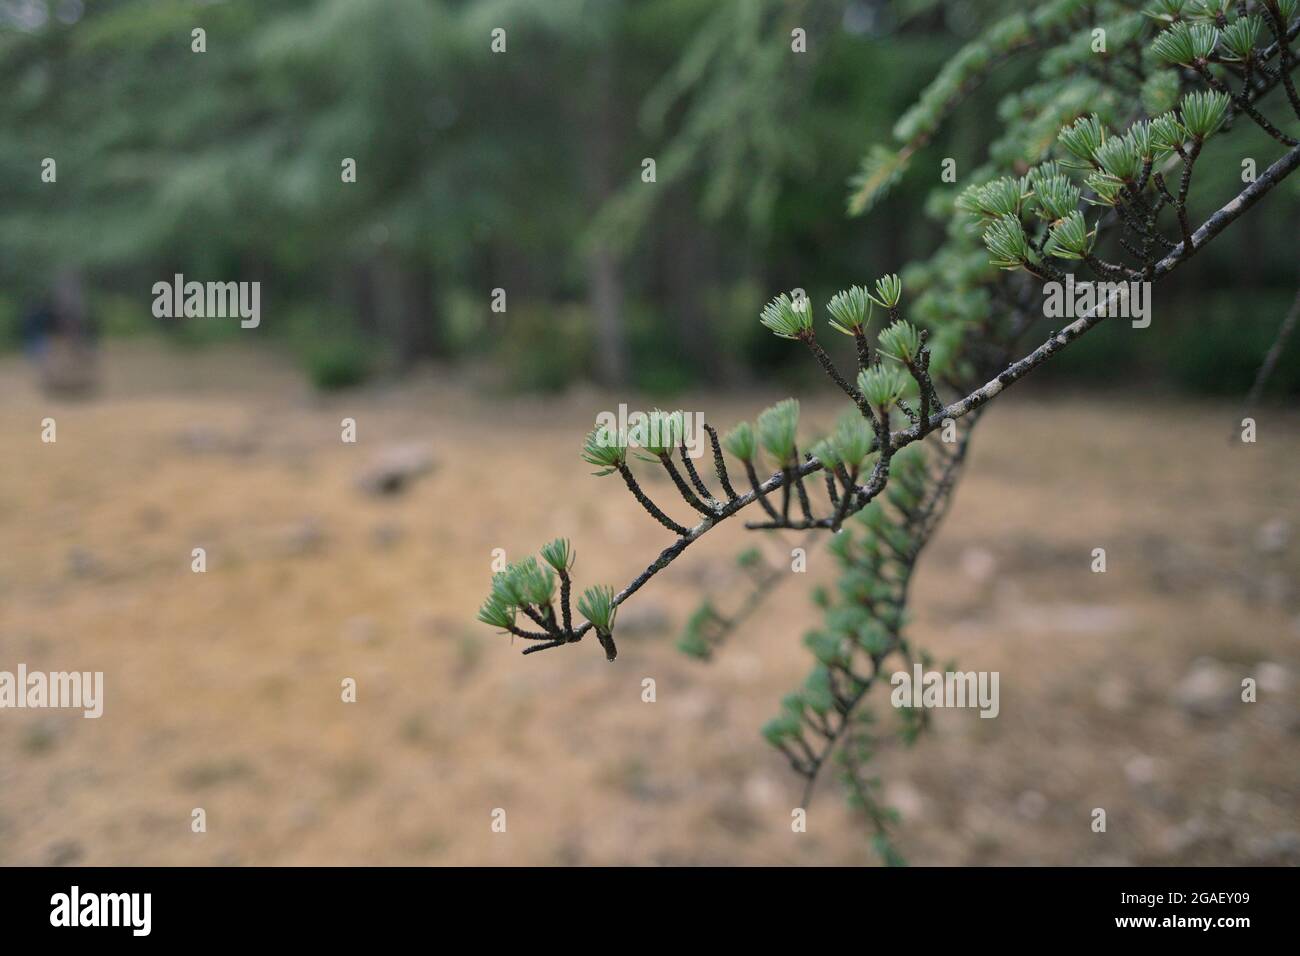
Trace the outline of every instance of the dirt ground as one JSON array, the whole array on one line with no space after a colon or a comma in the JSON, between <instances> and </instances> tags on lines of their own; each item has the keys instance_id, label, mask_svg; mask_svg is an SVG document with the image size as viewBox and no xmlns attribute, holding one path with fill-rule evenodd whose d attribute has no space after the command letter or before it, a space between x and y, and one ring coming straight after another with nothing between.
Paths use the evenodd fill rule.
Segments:
<instances>
[{"instance_id":1,"label":"dirt ground","mask_svg":"<svg viewBox=\"0 0 1300 956\"><path fill-rule=\"evenodd\" d=\"M93 401L46 400L21 358L0 358L0 670L103 670L106 687L102 719L56 710L0 710L0 864L873 864L866 832L830 784L810 804L807 833L790 832L799 783L757 731L812 663L799 638L816 620L807 593L833 570L822 546L709 665L675 651L676 630L702 594L735 592L734 554L753 540L735 521L711 534L624 608L619 661L608 665L593 641L532 656L474 619L497 547L514 560L561 533L575 542L578 584L625 584L669 539L612 480L591 477L576 448L597 412L637 399L582 391L557 399L495 397L470 379L425 374L409 384L320 398L271 356L226 350L187 354L139 343L109 349L103 392ZM1264 408L1255 445L1228 442L1236 406L1153 399L1136 391L1090 399L1053 396L1029 386L1004 395L979 426L969 474L917 580L913 640L940 660L1000 673L1001 716L942 711L914 749L887 751L879 761L886 799L903 813L896 842L912 864L1300 864L1300 415ZM436 468L398 495L367 495L357 477L393 446L428 448ZM782 395L685 396L682 405L724 428ZM805 399L805 420L828 422L838 409L824 392L825 404ZM1244 677L1258 680L1258 702L1239 700ZM340 441L342 418L356 419L358 442ZM57 420L57 442L39 440L44 417ZM206 548L207 572L190 571L194 547ZM1096 547L1106 548L1107 573L1089 570ZM1092 809L1106 809L1106 833L1092 832ZM643 678L655 678L657 701L642 702ZM193 809L206 811L206 833L191 832ZM356 703L340 700L346 677L357 681ZM506 810L506 833L491 830L494 809Z\"/></svg>"}]
</instances>

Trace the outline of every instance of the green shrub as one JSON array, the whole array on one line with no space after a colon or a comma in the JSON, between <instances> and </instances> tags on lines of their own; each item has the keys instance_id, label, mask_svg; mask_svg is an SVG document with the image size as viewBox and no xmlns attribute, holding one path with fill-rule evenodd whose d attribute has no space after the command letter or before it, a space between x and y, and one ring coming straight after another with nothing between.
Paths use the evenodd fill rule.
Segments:
<instances>
[{"instance_id":1,"label":"green shrub","mask_svg":"<svg viewBox=\"0 0 1300 956\"><path fill-rule=\"evenodd\" d=\"M308 378L315 387L323 391L333 391L358 386L369 378L374 368L374 357L370 349L355 337L331 337L305 347L303 361Z\"/></svg>"}]
</instances>

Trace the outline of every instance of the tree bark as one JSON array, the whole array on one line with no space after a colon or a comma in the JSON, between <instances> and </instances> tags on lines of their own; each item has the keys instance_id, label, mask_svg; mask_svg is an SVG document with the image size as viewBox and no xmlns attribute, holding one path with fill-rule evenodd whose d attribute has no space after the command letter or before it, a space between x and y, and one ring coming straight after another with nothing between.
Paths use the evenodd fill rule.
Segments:
<instances>
[{"instance_id":1,"label":"tree bark","mask_svg":"<svg viewBox=\"0 0 1300 956\"><path fill-rule=\"evenodd\" d=\"M587 263L589 305L594 319L596 347L596 378L602 385L611 386L625 384L628 373L628 350L623 312L624 302L622 264L609 248L599 247L591 250ZM614 52L607 43L596 56L590 88L596 92L597 106L587 128L588 181L590 185L590 200L593 210L602 207L614 193L612 170L616 149L616 101L614 88ZM644 184L647 189L655 184Z\"/></svg>"}]
</instances>

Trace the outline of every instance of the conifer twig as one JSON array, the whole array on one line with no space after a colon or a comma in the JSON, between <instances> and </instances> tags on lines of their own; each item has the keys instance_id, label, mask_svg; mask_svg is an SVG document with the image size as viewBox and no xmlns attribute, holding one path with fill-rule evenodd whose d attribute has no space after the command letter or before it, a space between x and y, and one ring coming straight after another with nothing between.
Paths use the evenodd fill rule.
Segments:
<instances>
[{"instance_id":1,"label":"conifer twig","mask_svg":"<svg viewBox=\"0 0 1300 956\"><path fill-rule=\"evenodd\" d=\"M738 496L730 482L729 477L717 432L711 425L705 424L704 427L709 435L714 457L715 471L722 487L729 500L734 501Z\"/></svg>"},{"instance_id":2,"label":"conifer twig","mask_svg":"<svg viewBox=\"0 0 1300 956\"><path fill-rule=\"evenodd\" d=\"M1101 322L1116 304L1117 290L1022 358L1008 364L998 375L954 402L940 408L927 418L893 433L885 423L877 432L874 450L880 453L867 484L854 488L852 510L861 509L886 487L891 456L898 450L918 440L948 417L955 420L973 413ZM760 483L751 460L744 462L753 490L718 507L691 529L673 522L645 496L624 461L615 466L637 501L661 524L679 537L623 589L610 598L611 608L618 607L716 525L758 500L775 521L779 521L765 496L780 488L788 499L790 483L824 468L821 461L812 456L788 466ZM1150 271L1152 279L1159 279L1182 265L1300 166L1300 146L1294 146L1157 263ZM593 626L591 620L552 641L527 648L525 654L577 641ZM809 522L807 527L829 527L833 519ZM787 520L778 526L793 527Z\"/></svg>"},{"instance_id":3,"label":"conifer twig","mask_svg":"<svg viewBox=\"0 0 1300 956\"><path fill-rule=\"evenodd\" d=\"M1243 408L1243 416L1254 408L1260 399L1268 380L1271 376L1300 317L1300 290L1298 290L1291 307L1280 325L1272 343L1259 368L1245 401Z\"/></svg>"},{"instance_id":4,"label":"conifer twig","mask_svg":"<svg viewBox=\"0 0 1300 956\"><path fill-rule=\"evenodd\" d=\"M680 536L688 535L688 529L672 520L645 495L626 463L622 463L616 467L634 497L651 516L664 527Z\"/></svg>"},{"instance_id":5,"label":"conifer twig","mask_svg":"<svg viewBox=\"0 0 1300 956\"><path fill-rule=\"evenodd\" d=\"M566 569L562 568L557 571L561 582L560 593L563 625L565 633L571 633L573 629L572 625L571 598L571 577Z\"/></svg>"},{"instance_id":6,"label":"conifer twig","mask_svg":"<svg viewBox=\"0 0 1300 956\"><path fill-rule=\"evenodd\" d=\"M658 457L682 497L694 510L709 518L715 514L714 510L702 502L686 483L672 461L671 452L666 452Z\"/></svg>"},{"instance_id":7,"label":"conifer twig","mask_svg":"<svg viewBox=\"0 0 1300 956\"><path fill-rule=\"evenodd\" d=\"M706 499L713 500L714 496L704 483L689 455L683 439L679 447L679 453L690 480L696 491Z\"/></svg>"},{"instance_id":8,"label":"conifer twig","mask_svg":"<svg viewBox=\"0 0 1300 956\"><path fill-rule=\"evenodd\" d=\"M780 521L779 516L767 498L764 489L759 480L751 460L747 460L744 464L747 475L753 489L752 495L757 499L763 508L769 515L773 521ZM782 473L783 483L786 475ZM743 500L739 498L735 500Z\"/></svg>"},{"instance_id":9,"label":"conifer twig","mask_svg":"<svg viewBox=\"0 0 1300 956\"><path fill-rule=\"evenodd\" d=\"M1054 333L1033 351L1006 366L999 374L957 401L940 408L928 420L890 434L888 441L892 449L904 448L941 424L945 418L959 419L975 411L1058 353L1106 318L1096 305L1068 326ZM1153 279L1165 276L1187 261L1300 166L1300 147L1293 147L1227 203L1215 212L1192 234L1190 242L1181 243L1161 260L1152 271ZM615 597L615 603L621 603L717 523L757 500L763 501L773 522L780 520L763 496L786 484L786 477L779 472L760 484L751 464L747 466L754 490L725 505L714 522L708 520L692 529L676 543L668 548L637 578ZM813 457L794 470L802 477L822 469L821 462ZM858 488L858 502L871 499L872 488ZM1109 297L1105 304L1116 305Z\"/></svg>"}]
</instances>

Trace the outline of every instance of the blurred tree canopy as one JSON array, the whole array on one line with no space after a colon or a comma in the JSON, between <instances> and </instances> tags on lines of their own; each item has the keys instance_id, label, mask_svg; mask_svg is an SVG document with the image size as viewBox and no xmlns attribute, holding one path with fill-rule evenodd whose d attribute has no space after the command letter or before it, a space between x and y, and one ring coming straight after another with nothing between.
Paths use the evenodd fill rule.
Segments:
<instances>
[{"instance_id":1,"label":"blurred tree canopy","mask_svg":"<svg viewBox=\"0 0 1300 956\"><path fill-rule=\"evenodd\" d=\"M243 0L3 0L0 4L0 120L9 134L0 143L0 324L6 325L62 276L77 275L111 331L151 327L151 284L182 272L188 279L262 282L263 334L300 353L321 385L357 379L340 362L401 368L420 359L492 355L505 388L547 388L584 376L667 392L701 378L715 384L770 370L785 356L757 326L757 310L773 290L802 287L815 297L898 267L934 244L942 226L921 214L944 157L922 147L891 193L863 219L846 214L849 184L871 147L891 141L891 124L966 38L1008 3L859 0L285 0L270 4ZM1222 307L1208 323L1249 313L1265 340L1294 292L1294 215L1241 223L1257 256L1215 251L1179 289ZM1002 90L975 91L944 138L958 168L988 140L981 114ZM1123 374L1125 360L1099 336L1102 356L1077 368ZM1195 348L1178 353L1170 366L1194 382ZM212 323L177 335L236 334ZM506 312L490 309L494 289L506 290ZM56 160L57 182L41 179L46 158ZM793 50L793 30L805 31L806 53ZM204 30L205 52L193 52L195 29ZM347 159L355 160L355 183L341 175ZM642 179L646 159L654 159L654 182ZM503 53L491 46L497 29L505 30Z\"/></svg>"}]
</instances>

